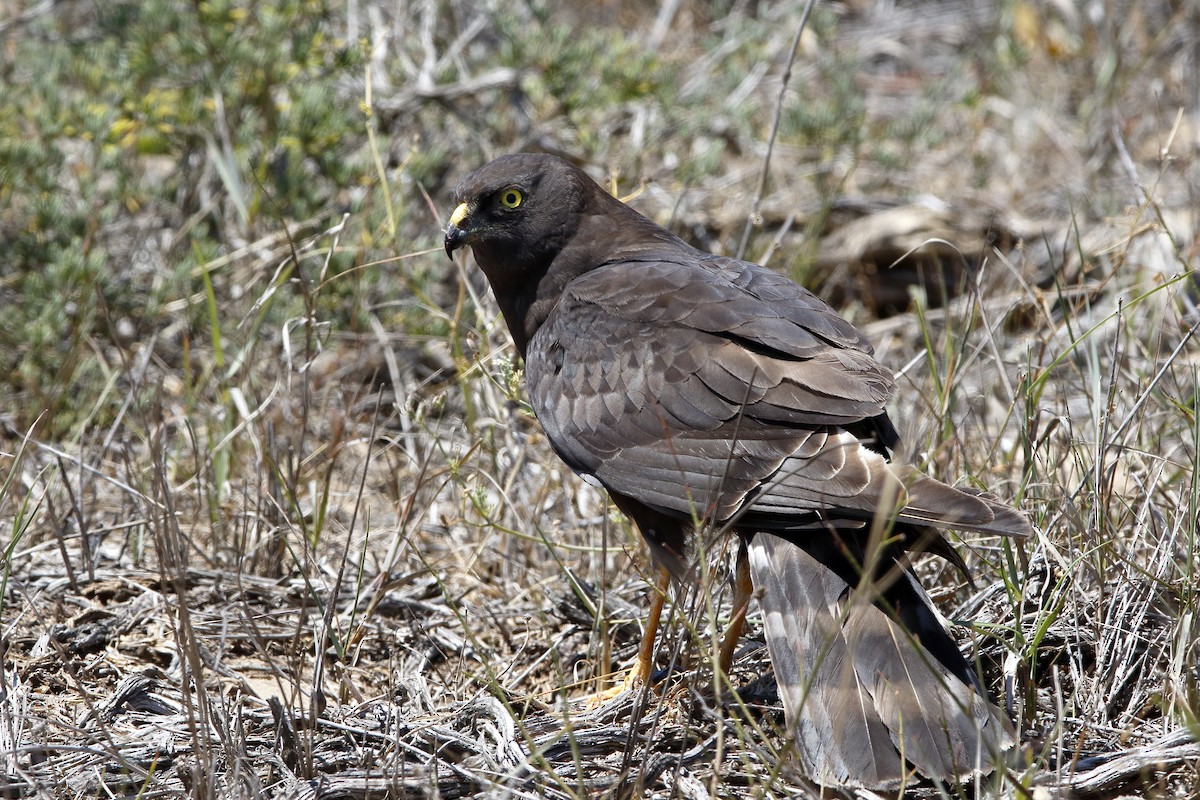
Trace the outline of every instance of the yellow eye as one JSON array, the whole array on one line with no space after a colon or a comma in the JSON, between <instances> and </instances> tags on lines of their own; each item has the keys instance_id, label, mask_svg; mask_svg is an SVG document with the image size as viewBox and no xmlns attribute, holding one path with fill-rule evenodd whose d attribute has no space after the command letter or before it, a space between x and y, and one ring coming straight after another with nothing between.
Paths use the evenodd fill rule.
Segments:
<instances>
[{"instance_id":1,"label":"yellow eye","mask_svg":"<svg viewBox=\"0 0 1200 800\"><path fill-rule=\"evenodd\" d=\"M511 187L502 191L499 198L501 205L507 209L515 209L520 206L523 200L523 195L516 187Z\"/></svg>"}]
</instances>

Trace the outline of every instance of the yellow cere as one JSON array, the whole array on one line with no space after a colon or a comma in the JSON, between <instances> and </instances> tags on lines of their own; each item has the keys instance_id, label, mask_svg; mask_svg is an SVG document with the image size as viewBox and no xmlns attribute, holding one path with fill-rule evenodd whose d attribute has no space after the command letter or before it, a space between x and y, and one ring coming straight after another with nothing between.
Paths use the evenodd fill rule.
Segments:
<instances>
[{"instance_id":1,"label":"yellow cere","mask_svg":"<svg viewBox=\"0 0 1200 800\"><path fill-rule=\"evenodd\" d=\"M449 222L452 225L457 227L465 220L469 213L468 203L463 202L455 210L452 215Z\"/></svg>"}]
</instances>

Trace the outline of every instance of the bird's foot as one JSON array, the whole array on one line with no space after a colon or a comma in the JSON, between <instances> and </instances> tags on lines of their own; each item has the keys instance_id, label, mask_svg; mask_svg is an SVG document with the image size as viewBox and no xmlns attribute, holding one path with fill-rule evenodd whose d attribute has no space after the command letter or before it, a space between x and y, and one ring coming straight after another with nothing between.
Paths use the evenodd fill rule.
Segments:
<instances>
[{"instance_id":1,"label":"bird's foot","mask_svg":"<svg viewBox=\"0 0 1200 800\"><path fill-rule=\"evenodd\" d=\"M615 684L598 690L580 699L584 706L589 710L598 709L625 693L640 688L641 682L636 676L636 670L629 670L624 678Z\"/></svg>"},{"instance_id":2,"label":"bird's foot","mask_svg":"<svg viewBox=\"0 0 1200 800\"><path fill-rule=\"evenodd\" d=\"M589 709L599 708L618 697L628 692L639 690L645 683L641 676L641 670L635 667L626 671L625 676L614 684L601 689L582 698L585 706ZM613 673L605 678L606 683L619 673Z\"/></svg>"},{"instance_id":3,"label":"bird's foot","mask_svg":"<svg viewBox=\"0 0 1200 800\"><path fill-rule=\"evenodd\" d=\"M659 669L649 673L648 677L642 677L647 674L639 665L626 671L624 677L615 684L602 689L577 699L588 709L593 710L599 708L629 692L641 691L647 684L652 688L657 687L665 680L668 674L668 669ZM605 678L609 681L620 673L613 673Z\"/></svg>"}]
</instances>

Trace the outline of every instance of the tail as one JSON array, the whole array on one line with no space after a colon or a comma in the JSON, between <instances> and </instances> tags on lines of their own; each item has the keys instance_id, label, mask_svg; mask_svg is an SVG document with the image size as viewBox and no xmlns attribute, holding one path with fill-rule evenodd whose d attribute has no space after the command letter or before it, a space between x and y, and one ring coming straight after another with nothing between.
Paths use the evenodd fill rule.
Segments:
<instances>
[{"instance_id":1,"label":"tail","mask_svg":"<svg viewBox=\"0 0 1200 800\"><path fill-rule=\"evenodd\" d=\"M950 528L987 534L1021 538L1029 536L1032 532L1029 520L1023 513L995 499L992 495L975 490L951 487L925 475L910 467L894 469L906 492L905 505L896 513L899 521L941 528Z\"/></svg>"},{"instance_id":2,"label":"tail","mask_svg":"<svg viewBox=\"0 0 1200 800\"><path fill-rule=\"evenodd\" d=\"M933 779L966 778L991 771L999 755L1015 741L1011 724L987 698L914 577L902 567L869 584L860 585L843 545L835 535L810 535L789 540L759 532L750 539L749 556L752 577L763 613L766 638L789 728L794 734L803 768L810 777L821 784L883 789L897 789L918 774Z\"/></svg>"}]
</instances>

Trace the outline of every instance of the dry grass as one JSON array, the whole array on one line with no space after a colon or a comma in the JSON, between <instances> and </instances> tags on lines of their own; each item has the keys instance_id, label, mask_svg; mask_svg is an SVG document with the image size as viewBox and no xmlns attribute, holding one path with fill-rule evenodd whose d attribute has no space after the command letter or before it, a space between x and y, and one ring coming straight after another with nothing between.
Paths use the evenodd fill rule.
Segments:
<instances>
[{"instance_id":1,"label":"dry grass","mask_svg":"<svg viewBox=\"0 0 1200 800\"><path fill-rule=\"evenodd\" d=\"M7 393L0 432L0 532L4 548L0 741L6 796L384 797L533 796L780 797L816 792L790 771L766 658L753 625L729 686L712 684L709 653L727 612L719 552L704 590L673 597L659 663L676 665L663 693L630 693L596 710L576 701L632 661L648 593L646 556L628 525L556 460L522 399L519 366L479 274L436 249L450 187L460 174L495 153L536 146L575 154L637 207L703 246L732 252L740 242L799 9L711 11L706 3L661 3L661 13L608 4L493 14L450 0L399 7L370 3L330 21L330 37L371 37L369 63L330 101L351 107L370 96L376 113L343 149L379 178L302 225L265 214L248 225L220 168L204 172L210 223L226 236L147 331L77 343L102 364L77 423L54 436L32 393ZM1197 304L1200 18L1185 6L1096 4L1095 14L1019 2L825 6L801 42L749 256L804 277L859 323L900 378L893 413L912 462L940 478L989 489L1028 510L1039 533L1023 544L971 539L962 545L978 577L974 592L939 563L921 563L922 578L1022 730L1022 747L994 782L968 787L913 787L920 796L1195 796L1200 790L1198 379ZM129 222L171 227L185 213ZM158 261L181 257L165 244Z\"/></svg>"}]
</instances>

